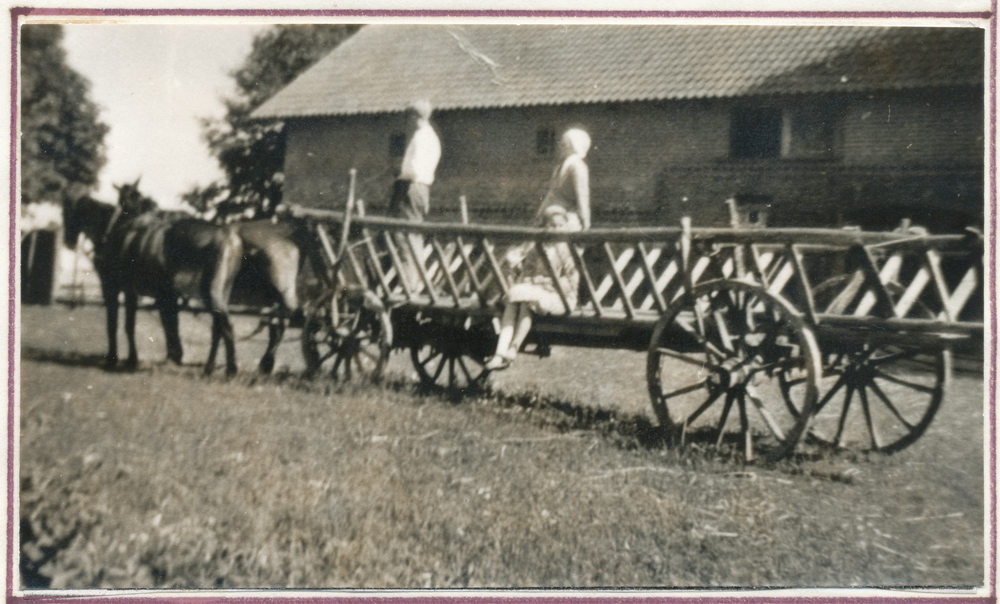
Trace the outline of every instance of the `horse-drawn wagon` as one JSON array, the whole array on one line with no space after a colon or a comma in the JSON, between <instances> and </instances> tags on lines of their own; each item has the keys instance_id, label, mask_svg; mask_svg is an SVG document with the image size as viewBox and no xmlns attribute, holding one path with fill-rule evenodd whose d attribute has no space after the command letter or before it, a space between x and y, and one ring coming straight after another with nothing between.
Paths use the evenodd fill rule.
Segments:
<instances>
[{"instance_id":1,"label":"horse-drawn wagon","mask_svg":"<svg viewBox=\"0 0 1000 604\"><path fill-rule=\"evenodd\" d=\"M344 211L296 210L309 224L316 243L309 252L316 278L302 293L306 314L301 343L309 374L328 372L338 379L381 374L392 349L408 349L421 382L460 391L481 385L490 373L483 364L497 346L496 320L510 284L504 251L514 246L543 246L565 241L581 276L579 292L567 292L553 279L568 312L536 318L527 346L543 356L550 346L616 347L646 352L648 387L655 416L676 441L736 442L750 460L756 452L774 458L789 455L799 447L843 447L890 452L907 447L925 431L947 392L954 346L981 347L983 334L983 240L979 235L929 235L916 228L884 233L827 229L760 229L679 227L593 229L577 232L556 232L535 228L457 223L416 223L365 214L351 196Z\"/></svg>"}]
</instances>

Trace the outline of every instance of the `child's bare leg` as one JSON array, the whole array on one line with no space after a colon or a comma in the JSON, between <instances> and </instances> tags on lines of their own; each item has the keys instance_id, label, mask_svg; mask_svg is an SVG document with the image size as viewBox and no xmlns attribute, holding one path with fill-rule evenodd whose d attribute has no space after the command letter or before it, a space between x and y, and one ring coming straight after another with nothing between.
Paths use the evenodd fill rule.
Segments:
<instances>
[{"instance_id":1,"label":"child's bare leg","mask_svg":"<svg viewBox=\"0 0 1000 604\"><path fill-rule=\"evenodd\" d=\"M518 303L518 309L514 332L510 346L510 351L507 356L512 359L520 349L530 330L532 325L532 317L531 312L527 303Z\"/></svg>"},{"instance_id":2,"label":"child's bare leg","mask_svg":"<svg viewBox=\"0 0 1000 604\"><path fill-rule=\"evenodd\" d=\"M501 324L498 342L496 350L496 355L506 357L511 346L515 330L515 324L518 317L520 304L518 303L508 303L505 308L501 320Z\"/></svg>"}]
</instances>

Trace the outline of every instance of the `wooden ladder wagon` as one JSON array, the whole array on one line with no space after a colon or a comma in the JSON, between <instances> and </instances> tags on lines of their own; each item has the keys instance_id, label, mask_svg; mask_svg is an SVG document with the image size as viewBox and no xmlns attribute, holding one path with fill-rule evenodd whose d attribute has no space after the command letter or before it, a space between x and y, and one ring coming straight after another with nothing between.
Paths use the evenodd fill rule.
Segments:
<instances>
[{"instance_id":1,"label":"wooden ladder wagon","mask_svg":"<svg viewBox=\"0 0 1000 604\"><path fill-rule=\"evenodd\" d=\"M551 345L628 349L647 352L647 383L655 416L677 442L733 443L751 460L757 452L773 459L791 454L798 447L843 447L891 452L908 446L926 430L948 389L953 346L983 346L983 243L980 235L929 235L911 230L883 233L825 229L758 229L681 227L592 229L580 232L556 232L535 228L475 224L415 223L360 214L349 199L347 212L303 210L317 241L312 256L320 277L307 301L302 343L308 374L328 372L336 379L381 374L391 349L408 349L421 382L460 391L478 386L488 377L483 363L494 352L504 296L510 286L504 251L520 245L568 244L581 278L577 304L564 314L536 317L528 345L541 354ZM572 293L559 291L565 302Z\"/></svg>"}]
</instances>

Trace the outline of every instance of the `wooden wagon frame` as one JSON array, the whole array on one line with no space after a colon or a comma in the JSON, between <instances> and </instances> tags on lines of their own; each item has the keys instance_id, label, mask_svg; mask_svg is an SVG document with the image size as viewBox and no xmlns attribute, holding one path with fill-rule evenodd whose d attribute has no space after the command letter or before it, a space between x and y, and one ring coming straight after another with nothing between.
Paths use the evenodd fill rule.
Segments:
<instances>
[{"instance_id":1,"label":"wooden wagon frame","mask_svg":"<svg viewBox=\"0 0 1000 604\"><path fill-rule=\"evenodd\" d=\"M422 384L463 392L480 386L489 374L483 364L497 346L497 323L511 279L504 252L513 246L567 244L580 275L578 303L553 280L568 312L536 318L526 348L543 356L553 345L627 349L647 352L647 383L655 416L676 442L733 443L751 460L759 449L772 458L787 456L798 448L855 448L891 452L907 447L925 431L947 392L954 346L981 350L983 333L983 238L977 233L935 236L911 227L885 233L827 229L787 229L695 228L685 221L678 227L592 229L579 232L556 232L535 228L481 224L419 223L366 215L352 195L344 212L296 209L309 224L317 245L309 252L316 277L307 288L302 345L309 375L328 372L336 379L380 376L392 349L408 349ZM547 254L540 254L551 274Z\"/></svg>"}]
</instances>

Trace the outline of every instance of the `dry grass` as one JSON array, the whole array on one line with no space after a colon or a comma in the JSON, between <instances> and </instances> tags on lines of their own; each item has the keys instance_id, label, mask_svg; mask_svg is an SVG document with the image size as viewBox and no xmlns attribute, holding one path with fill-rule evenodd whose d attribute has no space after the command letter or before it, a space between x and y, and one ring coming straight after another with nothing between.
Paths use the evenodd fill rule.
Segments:
<instances>
[{"instance_id":1,"label":"dry grass","mask_svg":"<svg viewBox=\"0 0 1000 604\"><path fill-rule=\"evenodd\" d=\"M163 353L142 351L143 368L136 374L106 373L98 367L103 345L98 309L25 308L21 385L21 506L24 578L32 585L59 588L118 587L261 587L354 588L891 585L977 585L983 577L982 383L966 375L926 436L911 449L893 457L838 456L823 460L765 467L745 466L723 451L674 450L657 440L644 414L618 409L606 400L584 401L577 385L525 390L500 383L497 391L458 402L416 392L397 363L397 378L385 387L337 387L325 382L303 383L291 374L261 380L246 370L234 382L199 377L197 367L172 368L155 362ZM607 358L574 353L549 360L588 374L588 364L607 367ZM253 353L244 353L242 366L253 367ZM139 328L156 325L145 315Z\"/></svg>"}]
</instances>

